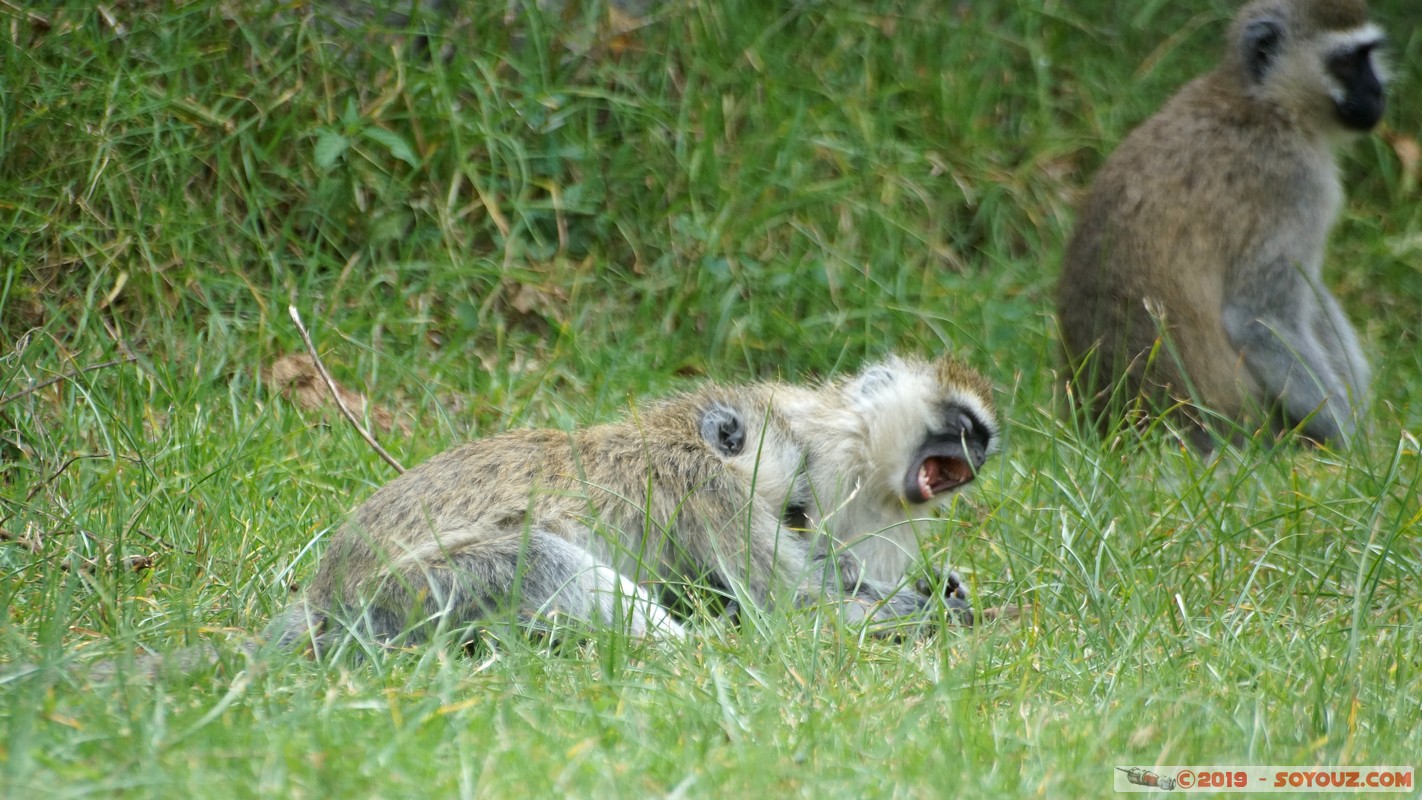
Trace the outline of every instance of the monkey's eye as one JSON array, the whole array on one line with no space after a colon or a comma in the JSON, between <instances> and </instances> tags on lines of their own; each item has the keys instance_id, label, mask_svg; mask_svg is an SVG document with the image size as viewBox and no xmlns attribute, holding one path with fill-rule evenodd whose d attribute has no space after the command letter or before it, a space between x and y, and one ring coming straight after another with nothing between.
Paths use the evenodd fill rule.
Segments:
<instances>
[{"instance_id":1,"label":"monkey's eye","mask_svg":"<svg viewBox=\"0 0 1422 800\"><path fill-rule=\"evenodd\" d=\"M808 507L798 504L788 504L784 510L782 522L785 527L794 530L809 530L812 526L808 514Z\"/></svg>"},{"instance_id":2,"label":"monkey's eye","mask_svg":"<svg viewBox=\"0 0 1422 800\"><path fill-rule=\"evenodd\" d=\"M1370 42L1333 53L1326 59L1327 65L1330 72L1349 86L1358 80L1361 73L1372 71L1370 60L1371 55L1377 44Z\"/></svg>"},{"instance_id":3,"label":"monkey's eye","mask_svg":"<svg viewBox=\"0 0 1422 800\"><path fill-rule=\"evenodd\" d=\"M940 431L936 432L936 436L959 442L970 444L982 448L986 448L991 437L991 433L971 411L957 404L948 404L943 408L941 416L943 427Z\"/></svg>"}]
</instances>

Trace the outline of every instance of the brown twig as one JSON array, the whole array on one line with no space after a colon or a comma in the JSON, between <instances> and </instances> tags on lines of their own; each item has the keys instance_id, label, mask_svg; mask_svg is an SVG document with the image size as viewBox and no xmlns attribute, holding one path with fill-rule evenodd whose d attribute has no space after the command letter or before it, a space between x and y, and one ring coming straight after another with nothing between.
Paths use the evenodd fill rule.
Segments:
<instances>
[{"instance_id":1,"label":"brown twig","mask_svg":"<svg viewBox=\"0 0 1422 800\"><path fill-rule=\"evenodd\" d=\"M72 465L80 460L93 459L102 459L111 458L109 453L98 453L96 454L83 454L72 456L62 463L55 471L42 481L31 488L26 495L25 502L29 502L40 491L57 479Z\"/></svg>"},{"instance_id":2,"label":"brown twig","mask_svg":"<svg viewBox=\"0 0 1422 800\"><path fill-rule=\"evenodd\" d=\"M405 468L378 443L371 434L359 421L343 400L336 384L321 360L311 337L305 326L295 305L289 305L289 314L301 335L316 368L326 385L341 412L382 459L399 473L405 473Z\"/></svg>"},{"instance_id":3,"label":"brown twig","mask_svg":"<svg viewBox=\"0 0 1422 800\"><path fill-rule=\"evenodd\" d=\"M55 383L72 378L84 373L135 362L139 359L135 354L125 357L87 366L47 379L14 394L0 398L0 407L22 398Z\"/></svg>"}]
</instances>

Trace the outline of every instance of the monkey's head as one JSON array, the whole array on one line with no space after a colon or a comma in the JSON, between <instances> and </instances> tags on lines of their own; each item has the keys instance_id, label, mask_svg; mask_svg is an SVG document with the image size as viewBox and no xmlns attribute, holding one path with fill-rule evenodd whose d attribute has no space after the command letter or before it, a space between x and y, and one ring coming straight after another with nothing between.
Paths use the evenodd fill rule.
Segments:
<instances>
[{"instance_id":1,"label":"monkey's head","mask_svg":"<svg viewBox=\"0 0 1422 800\"><path fill-rule=\"evenodd\" d=\"M1385 39L1381 30L1368 21L1365 0L1255 0L1239 12L1230 31L1231 48L1225 71L1242 76L1247 94L1285 111L1310 130L1325 133L1370 131L1380 120L1385 107L1384 73L1376 52Z\"/></svg>"},{"instance_id":2,"label":"monkey's head","mask_svg":"<svg viewBox=\"0 0 1422 800\"><path fill-rule=\"evenodd\" d=\"M934 361L894 357L870 366L843 387L845 399L862 422L870 470L863 488L873 496L883 490L898 502L914 506L936 504L946 501L951 494L973 480L988 457L999 448L999 425L989 383L979 373L951 357L944 356Z\"/></svg>"}]
</instances>

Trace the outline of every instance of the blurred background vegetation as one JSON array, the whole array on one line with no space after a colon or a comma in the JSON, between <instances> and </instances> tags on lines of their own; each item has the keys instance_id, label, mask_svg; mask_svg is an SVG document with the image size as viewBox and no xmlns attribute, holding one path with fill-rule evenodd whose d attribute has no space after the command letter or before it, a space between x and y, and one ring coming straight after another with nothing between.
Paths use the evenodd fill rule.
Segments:
<instances>
[{"instance_id":1,"label":"blurred background vegetation","mask_svg":"<svg viewBox=\"0 0 1422 800\"><path fill-rule=\"evenodd\" d=\"M402 24L357 3L126 3L11 12L0 124L6 278L0 298L7 342L38 326L90 360L128 340L154 360L204 360L211 376L243 370L296 343L282 308L293 299L381 352L459 353L469 366L447 378L474 396L490 397L489 369L521 356L636 389L647 375L709 370L730 376L829 369L905 342L948 339L1010 369L1039 371L1053 276L1076 196L1112 145L1187 77L1213 63L1232 3L731 2L644 4L642 15L596 3L567 3L560 13L532 14L519 3L426 3ZM1372 341L1416 342L1418 211L1416 176L1418 13L1403 1L1373 3L1392 32L1397 81L1385 135L1366 139L1344 156L1350 203L1327 274ZM98 316L114 327L110 342L73 339ZM241 345L195 348L213 335Z\"/></svg>"}]
</instances>

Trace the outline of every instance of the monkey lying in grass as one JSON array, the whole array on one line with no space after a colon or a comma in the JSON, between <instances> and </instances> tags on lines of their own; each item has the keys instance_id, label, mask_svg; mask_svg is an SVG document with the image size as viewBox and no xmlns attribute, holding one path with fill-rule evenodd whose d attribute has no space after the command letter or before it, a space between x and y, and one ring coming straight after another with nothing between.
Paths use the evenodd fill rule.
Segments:
<instances>
[{"instance_id":1,"label":"monkey lying in grass","mask_svg":"<svg viewBox=\"0 0 1422 800\"><path fill-rule=\"evenodd\" d=\"M926 515L971 481L999 443L997 419L987 380L954 359L923 360L890 357L846 379L811 387L772 382L732 387L713 384L639 408L624 420L576 431L515 430L458 446L399 476L362 503L333 537L303 596L274 621L268 635L288 648L309 641L322 653L350 634L392 646L421 641L437 630L460 631L492 619L513 618L534 627L556 616L595 626L618 626L635 637L678 637L685 628L668 606L679 587L699 587L765 607L827 605L848 622L922 621L944 606L969 624L973 618L957 576L948 576L942 601L905 584L907 570L919 549L912 520Z\"/></svg>"},{"instance_id":2,"label":"monkey lying in grass","mask_svg":"<svg viewBox=\"0 0 1422 800\"><path fill-rule=\"evenodd\" d=\"M628 419L579 431L517 430L456 447L397 477L362 504L335 534L307 590L267 630L268 645L292 649L308 643L327 654L353 633L382 646L423 642L436 630L460 631L510 617L536 628L556 616L648 637L683 636L685 628L668 607L682 588L709 590L764 606L819 604L844 618L896 632L940 618L940 609L970 625L974 617L957 576L947 575L939 599L925 586L904 585L918 546L914 524L970 481L999 445L998 421L987 380L950 357L930 361L890 357L844 379L810 387L778 383L704 387L637 409ZM218 649L205 643L166 653L88 664L82 671L93 682L129 676L183 675L219 660ZM0 679L14 680L43 670L33 663L12 668ZM239 650L255 657L266 648L248 640Z\"/></svg>"}]
</instances>

